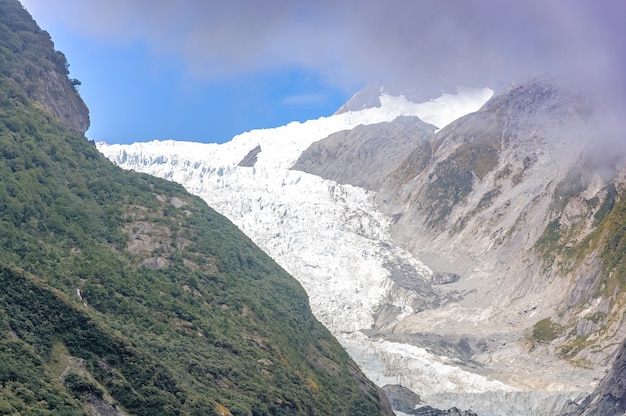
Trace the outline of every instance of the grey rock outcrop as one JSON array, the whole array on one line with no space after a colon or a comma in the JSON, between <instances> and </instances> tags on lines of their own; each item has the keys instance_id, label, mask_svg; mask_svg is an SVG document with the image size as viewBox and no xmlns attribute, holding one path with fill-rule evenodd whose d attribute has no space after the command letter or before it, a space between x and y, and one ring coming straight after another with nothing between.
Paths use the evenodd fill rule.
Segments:
<instances>
[{"instance_id":1,"label":"grey rock outcrop","mask_svg":"<svg viewBox=\"0 0 626 416\"><path fill-rule=\"evenodd\" d=\"M580 392L553 392L549 393L540 391L510 392L495 391L472 394L453 394L447 395L443 394L438 397L432 396L425 398L436 408L448 409L453 406L457 408L470 409L478 415L485 416L513 415L518 416L552 416L561 415L576 408L586 396Z\"/></svg>"},{"instance_id":2,"label":"grey rock outcrop","mask_svg":"<svg viewBox=\"0 0 626 416\"><path fill-rule=\"evenodd\" d=\"M394 410L400 412L409 414L419 406L423 405L423 401L418 395L407 388L399 385L386 385L382 387L389 400Z\"/></svg>"},{"instance_id":3,"label":"grey rock outcrop","mask_svg":"<svg viewBox=\"0 0 626 416\"><path fill-rule=\"evenodd\" d=\"M261 151L261 146L257 146L251 150L239 163L238 166L245 167L254 167L257 161L258 156Z\"/></svg>"},{"instance_id":4,"label":"grey rock outcrop","mask_svg":"<svg viewBox=\"0 0 626 416\"><path fill-rule=\"evenodd\" d=\"M55 119L65 126L71 131L83 136L89 127L90 122L88 109L84 102L75 90L66 73L57 65L51 71L47 71L37 80L30 84L29 94L31 98L49 111Z\"/></svg>"},{"instance_id":5,"label":"grey rock outcrop","mask_svg":"<svg viewBox=\"0 0 626 416\"><path fill-rule=\"evenodd\" d=\"M529 331L538 318L559 315L559 325L570 330L570 336L556 337L551 341L562 357L606 367L625 332L620 303L612 301L621 293L603 293L600 276L609 276L597 254L604 246L604 238L598 233L591 248L583 241L598 229L598 224L616 204L616 183L623 183L623 162L598 158L589 148L593 142L592 111L588 102L581 96L564 90L545 80L537 80L501 91L480 109L450 124L427 141L428 146L417 147L386 179L376 196L379 206L396 220L393 229L394 239L434 269L461 276L446 286L475 291L466 297L465 303L502 311L503 317L511 314L507 310L518 308L537 317L535 321L521 320L512 326ZM576 337L591 337L595 342L576 348ZM572 253L578 251L580 259L576 268ZM480 280L466 286L465 282L478 276ZM433 283L439 280L435 273Z\"/></svg>"},{"instance_id":6,"label":"grey rock outcrop","mask_svg":"<svg viewBox=\"0 0 626 416\"><path fill-rule=\"evenodd\" d=\"M442 416L446 415L455 416L478 416L474 412L466 410L462 411L454 407L446 410L440 410L424 404L420 396L405 387L398 385L385 385L383 389L390 401L394 410L405 414L419 416Z\"/></svg>"},{"instance_id":7,"label":"grey rock outcrop","mask_svg":"<svg viewBox=\"0 0 626 416\"><path fill-rule=\"evenodd\" d=\"M350 100L340 107L334 114L339 114L352 111L358 111L369 108L376 108L381 106L380 98L381 90L380 86L374 82L370 82L362 89L353 95Z\"/></svg>"},{"instance_id":8,"label":"grey rock outcrop","mask_svg":"<svg viewBox=\"0 0 626 416\"><path fill-rule=\"evenodd\" d=\"M352 130L335 133L323 140L312 144L300 157L292 169L302 171L344 184L350 184L372 190L378 190L387 176L403 161L410 152L428 139L435 132L435 127L425 123L416 117L398 117L395 121L365 126L358 126Z\"/></svg>"},{"instance_id":9,"label":"grey rock outcrop","mask_svg":"<svg viewBox=\"0 0 626 416\"><path fill-rule=\"evenodd\" d=\"M626 414L626 344L623 344L611 369L607 375L601 382L596 389L580 406L575 412L569 413L572 416L614 416Z\"/></svg>"},{"instance_id":10,"label":"grey rock outcrop","mask_svg":"<svg viewBox=\"0 0 626 416\"><path fill-rule=\"evenodd\" d=\"M455 407L447 410L441 410L433 408L429 406L425 406L418 409L409 412L410 415L419 416L444 416L448 415L453 416L478 416L477 414L469 410L460 410Z\"/></svg>"}]
</instances>

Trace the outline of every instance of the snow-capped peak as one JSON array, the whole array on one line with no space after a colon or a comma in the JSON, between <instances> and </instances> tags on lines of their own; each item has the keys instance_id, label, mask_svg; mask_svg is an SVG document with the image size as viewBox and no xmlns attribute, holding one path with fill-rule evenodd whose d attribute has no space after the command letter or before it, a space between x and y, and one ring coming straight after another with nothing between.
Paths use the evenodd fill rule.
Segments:
<instances>
[{"instance_id":1,"label":"snow-capped peak","mask_svg":"<svg viewBox=\"0 0 626 416\"><path fill-rule=\"evenodd\" d=\"M382 107L387 108L393 108L403 115L415 115L425 122L433 125L439 129L444 127L453 121L465 115L476 111L488 100L493 96L494 91L488 88L477 88L457 87L457 94L451 94L445 93L441 96L435 99L421 103L415 103L408 100L403 96L398 97L386 94L382 94L380 98Z\"/></svg>"}]
</instances>

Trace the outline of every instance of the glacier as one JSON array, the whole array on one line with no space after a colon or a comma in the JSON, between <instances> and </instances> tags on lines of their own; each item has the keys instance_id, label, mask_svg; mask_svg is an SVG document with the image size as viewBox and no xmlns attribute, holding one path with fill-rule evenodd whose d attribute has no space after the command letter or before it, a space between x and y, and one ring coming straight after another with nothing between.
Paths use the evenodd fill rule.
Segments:
<instances>
[{"instance_id":1,"label":"glacier","mask_svg":"<svg viewBox=\"0 0 626 416\"><path fill-rule=\"evenodd\" d=\"M416 346L382 339L367 331L378 326L377 314L383 308L393 311L388 326L415 312L423 297L418 291L399 287L392 278L393 265L399 265L416 282L428 286L434 274L424 263L393 243L390 237L391 219L379 212L373 202L373 192L349 185L343 185L312 175L290 169L300 155L314 142L325 138L332 133L364 125L391 121L400 116L416 116L440 129L459 117L479 109L494 93L489 89L459 88L457 94L447 94L425 103L413 103L404 98L382 94L380 107L334 115L304 122L294 122L277 128L256 130L244 133L223 144L182 142L172 140L137 143L126 145L97 143L97 147L104 155L122 168L143 172L180 183L190 192L201 197L213 208L227 217L301 283L307 292L314 314L340 341L369 378L380 385L400 384L420 394L430 405L445 404L447 394L483 395L495 392L514 395L518 389L486 374L480 374L447 357L434 354ZM260 150L252 167L238 165L257 146Z\"/></svg>"}]
</instances>

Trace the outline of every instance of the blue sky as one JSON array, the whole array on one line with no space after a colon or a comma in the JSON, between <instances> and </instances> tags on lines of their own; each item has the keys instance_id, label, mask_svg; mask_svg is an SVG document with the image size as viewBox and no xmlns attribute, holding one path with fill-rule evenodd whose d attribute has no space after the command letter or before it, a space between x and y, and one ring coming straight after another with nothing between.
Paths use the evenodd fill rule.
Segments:
<instances>
[{"instance_id":1,"label":"blue sky","mask_svg":"<svg viewBox=\"0 0 626 416\"><path fill-rule=\"evenodd\" d=\"M91 126L86 135L92 140L119 143L164 139L222 142L241 132L330 115L368 80L419 90L425 98L434 98L443 91L452 92L456 85L494 88L535 75L554 75L577 88L583 86L611 105L624 97L626 4L622 1L568 0L496 0L315 0L54 0L21 0L42 28L50 33L57 49L67 54L72 77L81 80L80 93L90 109Z\"/></svg>"},{"instance_id":2,"label":"blue sky","mask_svg":"<svg viewBox=\"0 0 626 416\"><path fill-rule=\"evenodd\" d=\"M214 80L193 76L179 59L155 54L141 39L121 44L93 38L71 28L59 21L35 14L37 8L32 13L42 28L50 33L57 49L65 53L70 64L70 77L79 79L82 84L79 88L80 94L90 109L91 126L86 135L92 140L120 143L158 139L170 139L209 142L223 142L240 133L257 128L276 127L295 120L301 121L331 114L345 102L360 86L344 89L323 81L315 72L293 66L247 73L240 73Z\"/></svg>"}]
</instances>

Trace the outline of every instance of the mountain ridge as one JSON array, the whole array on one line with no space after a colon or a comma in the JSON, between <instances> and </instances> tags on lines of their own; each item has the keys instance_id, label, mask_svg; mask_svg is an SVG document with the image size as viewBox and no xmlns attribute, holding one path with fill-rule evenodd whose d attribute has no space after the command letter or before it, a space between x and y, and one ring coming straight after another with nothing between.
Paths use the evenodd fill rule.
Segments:
<instances>
[{"instance_id":1,"label":"mountain ridge","mask_svg":"<svg viewBox=\"0 0 626 416\"><path fill-rule=\"evenodd\" d=\"M400 116L392 121L383 123L379 126L374 125L358 126L351 130L338 132L329 136L322 141L314 143L302 153L291 169L303 171L326 179L330 179L342 184L349 184L375 191L379 191L383 181L402 160L406 152L413 149L414 144L431 136L437 127L424 123L418 117Z\"/></svg>"}]
</instances>

